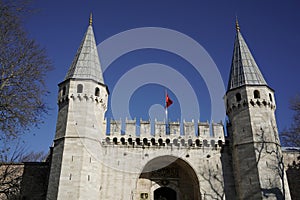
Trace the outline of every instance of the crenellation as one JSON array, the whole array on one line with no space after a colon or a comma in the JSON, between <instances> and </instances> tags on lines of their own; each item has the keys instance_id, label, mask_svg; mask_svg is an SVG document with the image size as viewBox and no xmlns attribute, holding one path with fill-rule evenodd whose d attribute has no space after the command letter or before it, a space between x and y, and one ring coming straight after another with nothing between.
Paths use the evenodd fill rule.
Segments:
<instances>
[{"instance_id":1,"label":"crenellation","mask_svg":"<svg viewBox=\"0 0 300 200\"><path fill-rule=\"evenodd\" d=\"M218 123L212 123L212 138L213 136L216 140L220 141L218 140L224 141L224 126L222 122Z\"/></svg>"},{"instance_id":2,"label":"crenellation","mask_svg":"<svg viewBox=\"0 0 300 200\"><path fill-rule=\"evenodd\" d=\"M188 122L184 120L183 123L183 133L185 136L190 138L190 137L194 138L196 135L195 128L195 124L193 119L191 122Z\"/></svg>"},{"instance_id":3,"label":"crenellation","mask_svg":"<svg viewBox=\"0 0 300 200\"><path fill-rule=\"evenodd\" d=\"M143 121L141 118L140 121L140 137L147 137L151 135L151 129L150 120L146 121Z\"/></svg>"},{"instance_id":4,"label":"crenellation","mask_svg":"<svg viewBox=\"0 0 300 200\"><path fill-rule=\"evenodd\" d=\"M121 120L112 120L111 118L110 125L110 130L109 134L112 136L120 136L121 134L121 129L122 125L121 127L122 123Z\"/></svg>"},{"instance_id":5,"label":"crenellation","mask_svg":"<svg viewBox=\"0 0 300 200\"><path fill-rule=\"evenodd\" d=\"M195 121L185 121L181 123L177 121L173 122L172 121L167 124L163 121L154 121L154 134L151 134L151 120L144 121L140 118L140 124L137 123L136 119L132 120L125 119L125 129L123 133L122 129L123 125L121 120L115 120L111 119L108 125L107 129L111 131L106 134L111 136L118 137L131 137L136 138L134 137L147 138L163 138L167 137L171 139L176 138L191 138L196 139L198 138L210 140L211 139L224 141L224 126L222 122L218 123L198 122L198 130L195 130ZM106 118L103 122L104 126L106 126ZM183 126L183 132L181 132L180 127ZM138 133L137 128L139 126L140 133ZM167 125L169 129L169 133L167 130Z\"/></svg>"},{"instance_id":6,"label":"crenellation","mask_svg":"<svg viewBox=\"0 0 300 200\"><path fill-rule=\"evenodd\" d=\"M118 145L136 148L144 147L147 146L153 148L159 148L164 147L175 146L181 148L210 148L214 150L219 148L225 143L224 128L222 123L214 123L210 124L207 122L198 122L198 129L204 134L198 135L194 127L195 124L194 121L185 121L181 124L179 121L173 122L169 122L170 133L167 132L166 127L166 123L163 121L155 121L156 134L150 134L151 120L146 121L140 120L140 134L137 133L136 128L138 125L136 119L132 120L126 119L125 124L125 130L124 134L121 134L122 120L111 120L108 129L112 131L102 140L102 145ZM185 130L190 132L186 135L180 132L180 126L184 126ZM210 135L210 127L212 128L214 135Z\"/></svg>"},{"instance_id":7,"label":"crenellation","mask_svg":"<svg viewBox=\"0 0 300 200\"><path fill-rule=\"evenodd\" d=\"M125 131L126 135L136 135L136 129L137 125L136 123L136 119L132 120L128 120L126 117L125 126Z\"/></svg>"},{"instance_id":8,"label":"crenellation","mask_svg":"<svg viewBox=\"0 0 300 200\"><path fill-rule=\"evenodd\" d=\"M180 122L169 122L169 132L170 138L175 138L180 136Z\"/></svg>"},{"instance_id":9,"label":"crenellation","mask_svg":"<svg viewBox=\"0 0 300 200\"><path fill-rule=\"evenodd\" d=\"M206 122L198 122L198 136L202 138L209 138L210 136L210 125L208 121Z\"/></svg>"},{"instance_id":10,"label":"crenellation","mask_svg":"<svg viewBox=\"0 0 300 200\"><path fill-rule=\"evenodd\" d=\"M165 121L157 121L155 118L154 131L154 136L158 136L160 137L166 134L166 125Z\"/></svg>"}]
</instances>

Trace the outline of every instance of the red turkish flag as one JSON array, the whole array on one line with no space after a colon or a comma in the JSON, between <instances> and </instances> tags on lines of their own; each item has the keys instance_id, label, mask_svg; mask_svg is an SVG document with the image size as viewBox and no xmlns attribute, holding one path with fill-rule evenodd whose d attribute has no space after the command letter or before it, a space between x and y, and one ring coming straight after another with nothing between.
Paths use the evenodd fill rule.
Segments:
<instances>
[{"instance_id":1,"label":"red turkish flag","mask_svg":"<svg viewBox=\"0 0 300 200\"><path fill-rule=\"evenodd\" d=\"M166 95L166 108L168 108L173 102L169 97L167 93Z\"/></svg>"}]
</instances>

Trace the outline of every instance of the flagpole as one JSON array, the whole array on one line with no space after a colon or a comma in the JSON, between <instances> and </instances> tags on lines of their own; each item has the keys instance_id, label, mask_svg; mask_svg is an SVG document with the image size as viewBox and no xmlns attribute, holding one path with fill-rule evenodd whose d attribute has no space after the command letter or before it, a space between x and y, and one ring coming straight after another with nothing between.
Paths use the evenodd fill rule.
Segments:
<instances>
[{"instance_id":1,"label":"flagpole","mask_svg":"<svg viewBox=\"0 0 300 200\"><path fill-rule=\"evenodd\" d=\"M167 95L167 90L165 87L165 107L166 121L166 125L168 122L168 108L166 99Z\"/></svg>"},{"instance_id":2,"label":"flagpole","mask_svg":"<svg viewBox=\"0 0 300 200\"><path fill-rule=\"evenodd\" d=\"M166 111L165 109L166 115L166 134L169 134L169 130L168 115L168 104L167 100L168 94L167 95L167 90L165 87L165 95L166 101L165 99L166 103L165 101L165 107Z\"/></svg>"},{"instance_id":3,"label":"flagpole","mask_svg":"<svg viewBox=\"0 0 300 200\"><path fill-rule=\"evenodd\" d=\"M168 107L174 102L169 98L166 88L165 91L166 89L165 94L166 92L165 96L166 95L165 99L166 97L166 103L165 107L166 111L165 109L166 113L166 134L170 134L170 132L168 120Z\"/></svg>"}]
</instances>

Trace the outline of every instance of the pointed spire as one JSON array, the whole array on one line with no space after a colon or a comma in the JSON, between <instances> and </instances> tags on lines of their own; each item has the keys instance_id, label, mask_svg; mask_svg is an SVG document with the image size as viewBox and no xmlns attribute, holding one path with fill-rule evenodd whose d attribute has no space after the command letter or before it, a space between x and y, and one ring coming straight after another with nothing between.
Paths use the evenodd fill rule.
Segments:
<instances>
[{"instance_id":1,"label":"pointed spire","mask_svg":"<svg viewBox=\"0 0 300 200\"><path fill-rule=\"evenodd\" d=\"M240 28L237 19L236 20L236 35L235 39L233 56L232 61L229 80L227 90L229 90L245 85L267 85L267 84L254 59L240 31Z\"/></svg>"},{"instance_id":2,"label":"pointed spire","mask_svg":"<svg viewBox=\"0 0 300 200\"><path fill-rule=\"evenodd\" d=\"M236 23L235 21L236 27L236 31L239 32L240 31L240 27L238 21L238 17L236 15Z\"/></svg>"},{"instance_id":3,"label":"pointed spire","mask_svg":"<svg viewBox=\"0 0 300 200\"><path fill-rule=\"evenodd\" d=\"M89 79L104 84L102 72L99 58L95 39L92 24L92 13L90 16L89 25L84 37L72 63L65 78L65 80L70 79L68 78Z\"/></svg>"},{"instance_id":4,"label":"pointed spire","mask_svg":"<svg viewBox=\"0 0 300 200\"><path fill-rule=\"evenodd\" d=\"M91 11L89 21L89 25L92 26L92 13Z\"/></svg>"}]
</instances>

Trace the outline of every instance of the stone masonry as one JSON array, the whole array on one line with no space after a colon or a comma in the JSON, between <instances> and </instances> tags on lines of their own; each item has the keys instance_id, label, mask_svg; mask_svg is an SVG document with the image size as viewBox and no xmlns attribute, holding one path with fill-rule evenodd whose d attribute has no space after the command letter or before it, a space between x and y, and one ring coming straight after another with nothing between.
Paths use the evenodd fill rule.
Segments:
<instances>
[{"instance_id":1,"label":"stone masonry","mask_svg":"<svg viewBox=\"0 0 300 200\"><path fill-rule=\"evenodd\" d=\"M124 125L119 120L112 120L108 123L105 117L109 92L103 78L91 21L90 24L73 62L63 82L59 84L58 105L59 109L51 163L47 195L47 200L80 200L112 199L117 200L166 199L168 200L225 199L291 199L284 166L284 162L278 135L275 113L276 106L275 102L274 91L268 86L242 36L238 25L236 35L230 76L225 101L228 121L226 125L228 137L225 138L223 123L194 122L196 121L172 122L155 121L152 131L150 121L141 120L126 120ZM140 126L139 133L136 126ZM124 134L121 127L125 127ZM179 133L182 126L183 133Z\"/></svg>"}]
</instances>

